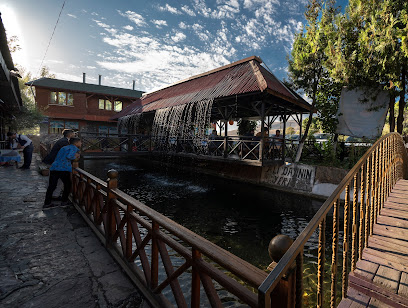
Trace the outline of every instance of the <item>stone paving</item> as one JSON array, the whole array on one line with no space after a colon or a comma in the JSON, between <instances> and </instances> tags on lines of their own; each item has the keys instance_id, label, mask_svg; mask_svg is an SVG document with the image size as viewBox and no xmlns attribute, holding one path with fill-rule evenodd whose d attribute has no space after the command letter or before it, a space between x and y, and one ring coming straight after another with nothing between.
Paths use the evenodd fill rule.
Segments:
<instances>
[{"instance_id":1,"label":"stone paving","mask_svg":"<svg viewBox=\"0 0 408 308\"><path fill-rule=\"evenodd\" d=\"M38 174L38 156L33 158L32 170L21 170L14 167L0 167L0 307L140 307L147 304L124 273L114 261L81 217L73 207L42 210L48 178Z\"/></svg>"}]
</instances>

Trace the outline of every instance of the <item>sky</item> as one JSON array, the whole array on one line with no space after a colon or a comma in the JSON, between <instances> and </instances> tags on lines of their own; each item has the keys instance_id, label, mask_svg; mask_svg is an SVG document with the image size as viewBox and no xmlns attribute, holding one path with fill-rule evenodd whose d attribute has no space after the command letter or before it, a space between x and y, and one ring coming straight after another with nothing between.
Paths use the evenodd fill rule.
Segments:
<instances>
[{"instance_id":1,"label":"sky","mask_svg":"<svg viewBox=\"0 0 408 308\"><path fill-rule=\"evenodd\" d=\"M98 84L98 75L102 74L102 85L126 88L132 88L132 83L135 79L136 89L148 92L186 78L253 55L259 56L267 67L280 79L285 78L287 73L287 56L290 52L295 33L301 30L304 20L304 11L308 0L171 0L166 1L126 0L66 0L61 16L47 53L46 49L63 4L64 0L0 0L0 11L8 38L15 35L19 38L20 50L12 55L14 62L38 77L42 61L45 55L44 64L60 79L82 82L82 73L86 73L86 82ZM343 8L348 0L338 0L338 4Z\"/></svg>"}]
</instances>

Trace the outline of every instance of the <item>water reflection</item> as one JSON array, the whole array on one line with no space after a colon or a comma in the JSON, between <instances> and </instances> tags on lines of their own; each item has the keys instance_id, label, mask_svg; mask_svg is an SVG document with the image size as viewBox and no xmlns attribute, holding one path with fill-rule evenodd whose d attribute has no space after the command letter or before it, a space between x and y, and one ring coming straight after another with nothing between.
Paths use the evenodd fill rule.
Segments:
<instances>
[{"instance_id":1,"label":"water reflection","mask_svg":"<svg viewBox=\"0 0 408 308\"><path fill-rule=\"evenodd\" d=\"M267 252L267 247L271 238L278 234L286 234L294 238L298 236L320 206L321 202L308 197L290 194L252 185L196 173L188 173L173 169L168 169L155 165L149 165L144 161L128 161L97 160L85 162L85 170L103 179L107 178L105 173L110 169L115 169L119 171L119 188L130 195L196 233L256 266L264 269L271 262ZM317 239L311 239L309 245L313 243Z\"/></svg>"}]
</instances>

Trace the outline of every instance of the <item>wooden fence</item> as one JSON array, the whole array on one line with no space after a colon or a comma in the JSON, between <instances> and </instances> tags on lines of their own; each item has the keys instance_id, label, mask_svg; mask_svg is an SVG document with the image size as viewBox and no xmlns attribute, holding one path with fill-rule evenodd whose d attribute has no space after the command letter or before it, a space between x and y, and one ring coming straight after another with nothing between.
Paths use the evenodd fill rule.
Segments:
<instances>
[{"instance_id":1,"label":"wooden fence","mask_svg":"<svg viewBox=\"0 0 408 308\"><path fill-rule=\"evenodd\" d=\"M178 224L126 194L117 188L118 183L117 172L112 170L108 172L108 178L107 182L101 180L84 171L75 162L73 174L73 188L72 192L74 204L115 258L124 268L144 294L154 306L165 307L175 304L179 307L198 307L202 306L223 307L223 301L233 298L243 304L253 307L258 307L258 288L267 276L266 272L252 265ZM183 275L184 285L180 285L179 279Z\"/></svg>"}]
</instances>

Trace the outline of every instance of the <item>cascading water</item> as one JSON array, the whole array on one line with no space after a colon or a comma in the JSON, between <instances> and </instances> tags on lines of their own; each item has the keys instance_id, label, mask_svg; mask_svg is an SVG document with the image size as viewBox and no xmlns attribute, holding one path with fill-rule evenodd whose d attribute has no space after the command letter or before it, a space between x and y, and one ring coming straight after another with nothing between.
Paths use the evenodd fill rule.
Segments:
<instances>
[{"instance_id":1,"label":"cascading water","mask_svg":"<svg viewBox=\"0 0 408 308\"><path fill-rule=\"evenodd\" d=\"M156 111L154 119L152 132L156 148L167 151L176 150L178 145L182 145L184 150L192 150L193 152L206 154L208 150L208 140L207 129L210 123L210 119L213 100L205 100L201 101L162 109ZM191 149L188 149L190 145Z\"/></svg>"},{"instance_id":2,"label":"cascading water","mask_svg":"<svg viewBox=\"0 0 408 308\"><path fill-rule=\"evenodd\" d=\"M136 134L142 115L142 113L139 113L135 114L129 115L119 118L118 123L118 131L122 132L127 129L127 133L130 134Z\"/></svg>"}]
</instances>

